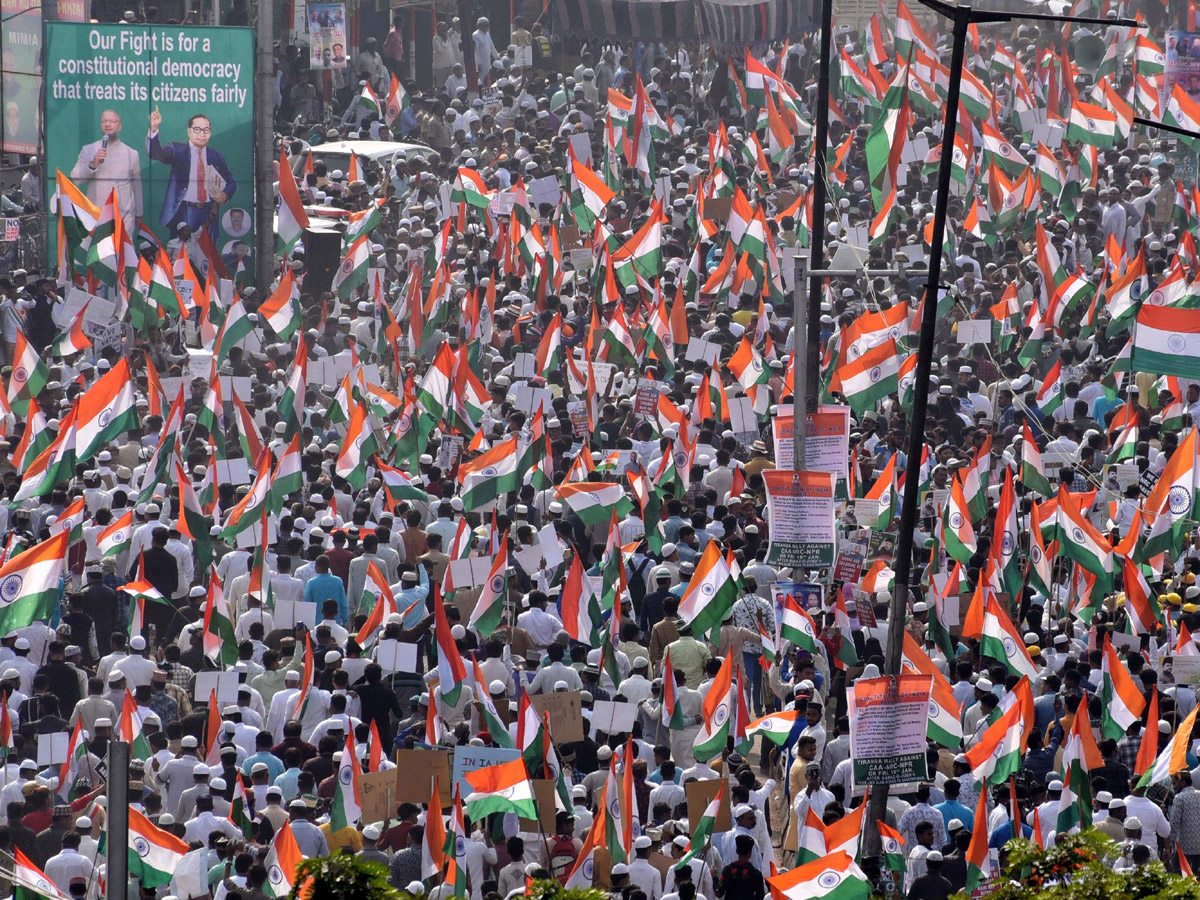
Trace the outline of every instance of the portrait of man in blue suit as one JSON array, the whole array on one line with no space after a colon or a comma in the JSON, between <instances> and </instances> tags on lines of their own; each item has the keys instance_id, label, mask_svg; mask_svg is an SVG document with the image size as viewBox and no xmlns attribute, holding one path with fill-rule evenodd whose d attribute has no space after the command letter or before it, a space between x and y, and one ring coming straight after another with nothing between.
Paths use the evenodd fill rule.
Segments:
<instances>
[{"instance_id":1,"label":"portrait of man in blue suit","mask_svg":"<svg viewBox=\"0 0 1200 900\"><path fill-rule=\"evenodd\" d=\"M149 130L147 138L147 151L150 159L170 165L170 174L159 223L174 235L180 223L185 223L195 232L204 227L215 240L220 216L219 206L230 199L236 191L236 182L222 154L208 147L212 131L210 119L202 114L192 115L187 124L188 142L161 143L159 133L163 117L157 108L149 115Z\"/></svg>"}]
</instances>

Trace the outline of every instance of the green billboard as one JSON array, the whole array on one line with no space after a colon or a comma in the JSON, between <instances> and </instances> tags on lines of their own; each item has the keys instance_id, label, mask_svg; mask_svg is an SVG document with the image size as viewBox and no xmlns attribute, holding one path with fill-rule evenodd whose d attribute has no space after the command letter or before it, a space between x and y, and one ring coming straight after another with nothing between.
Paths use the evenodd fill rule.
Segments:
<instances>
[{"instance_id":1,"label":"green billboard","mask_svg":"<svg viewBox=\"0 0 1200 900\"><path fill-rule=\"evenodd\" d=\"M192 231L189 254L203 269L207 264L192 242L209 238L232 275L240 262L252 272L249 251L254 247L253 120L253 32L250 28L100 24L53 22L46 24L44 109L47 188L52 200L58 169L100 207L115 189L123 221L133 236L144 225L165 245L178 236L181 223Z\"/></svg>"}]
</instances>

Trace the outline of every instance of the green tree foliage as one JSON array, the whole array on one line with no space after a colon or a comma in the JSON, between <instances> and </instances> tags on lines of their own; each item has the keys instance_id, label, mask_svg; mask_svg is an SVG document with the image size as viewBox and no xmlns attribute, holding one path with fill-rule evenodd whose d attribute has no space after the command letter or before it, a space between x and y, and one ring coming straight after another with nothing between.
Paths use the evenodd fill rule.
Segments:
<instances>
[{"instance_id":1,"label":"green tree foliage","mask_svg":"<svg viewBox=\"0 0 1200 900\"><path fill-rule=\"evenodd\" d=\"M1119 847L1097 831L1065 836L1053 847L1044 851L1028 840L1013 840L1006 846L1007 856L1002 877L989 882L989 900L1200 900L1200 880L1167 872L1162 863L1155 861L1127 872L1114 872L1114 864L1120 857ZM969 894L959 894L952 900L969 900Z\"/></svg>"}]
</instances>

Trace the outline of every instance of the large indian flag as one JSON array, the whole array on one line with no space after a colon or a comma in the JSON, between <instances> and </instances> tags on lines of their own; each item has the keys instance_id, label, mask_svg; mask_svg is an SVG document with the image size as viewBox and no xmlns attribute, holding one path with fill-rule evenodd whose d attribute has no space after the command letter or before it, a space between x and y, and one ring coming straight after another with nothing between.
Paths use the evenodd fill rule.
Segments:
<instances>
[{"instance_id":1,"label":"large indian flag","mask_svg":"<svg viewBox=\"0 0 1200 900\"><path fill-rule=\"evenodd\" d=\"M1023 740L1025 727L1023 704L1017 703L1011 707L985 731L977 744L968 751L966 755L973 775L976 779L992 784L1002 783L1017 772L1021 765Z\"/></svg>"},{"instance_id":2,"label":"large indian flag","mask_svg":"<svg viewBox=\"0 0 1200 900\"><path fill-rule=\"evenodd\" d=\"M693 754L698 761L706 762L721 753L727 746L736 699L732 679L732 653L727 655L705 696L702 706L702 725L693 742Z\"/></svg>"},{"instance_id":3,"label":"large indian flag","mask_svg":"<svg viewBox=\"0 0 1200 900\"><path fill-rule=\"evenodd\" d=\"M183 856L189 852L188 845L172 834L159 828L137 809L131 807L128 811L129 820L128 839L128 864L129 874L138 878L144 888L151 889L169 884Z\"/></svg>"},{"instance_id":4,"label":"large indian flag","mask_svg":"<svg viewBox=\"0 0 1200 900\"><path fill-rule=\"evenodd\" d=\"M47 540L28 549L0 566L0 629L4 632L28 626L33 622L50 620L57 607L66 554L70 535L68 531L62 531Z\"/></svg>"},{"instance_id":5,"label":"large indian flag","mask_svg":"<svg viewBox=\"0 0 1200 900\"><path fill-rule=\"evenodd\" d=\"M489 450L474 459L459 466L458 479L462 485L461 496L465 511L472 511L493 502L501 495L518 490L520 477L517 471L518 451L518 437L514 435L509 439L495 445Z\"/></svg>"},{"instance_id":6,"label":"large indian flag","mask_svg":"<svg viewBox=\"0 0 1200 900\"><path fill-rule=\"evenodd\" d=\"M797 867L787 872L767 879L773 900L862 900L870 896L872 889L867 877L846 852L839 852Z\"/></svg>"},{"instance_id":7,"label":"large indian flag","mask_svg":"<svg viewBox=\"0 0 1200 900\"><path fill-rule=\"evenodd\" d=\"M284 822L282 827L276 834L265 861L267 876L266 893L279 900L289 895L295 881L296 869L304 858L291 831L290 822Z\"/></svg>"},{"instance_id":8,"label":"large indian flag","mask_svg":"<svg viewBox=\"0 0 1200 900\"><path fill-rule=\"evenodd\" d=\"M464 775L473 790L465 799L466 812L473 821L480 821L483 817L497 812L506 813L510 812L532 819L537 819L537 811L532 787L528 779L524 761L519 758L509 762L482 768Z\"/></svg>"},{"instance_id":9,"label":"large indian flag","mask_svg":"<svg viewBox=\"0 0 1200 900\"><path fill-rule=\"evenodd\" d=\"M719 626L725 615L732 607L738 595L737 585L730 570L715 541L710 541L696 566L692 577L679 604L678 613L685 623L691 624L695 634L705 634Z\"/></svg>"},{"instance_id":10,"label":"large indian flag","mask_svg":"<svg viewBox=\"0 0 1200 900\"><path fill-rule=\"evenodd\" d=\"M1161 782L1169 780L1171 776L1187 767L1187 754L1191 741L1190 737L1200 708L1200 705L1193 709L1173 735L1167 745L1138 783L1139 789Z\"/></svg>"},{"instance_id":11,"label":"large indian flag","mask_svg":"<svg viewBox=\"0 0 1200 900\"><path fill-rule=\"evenodd\" d=\"M618 484L606 482L578 482L561 484L556 490L558 497L577 514L582 522L589 526L610 522L615 512L620 517L626 515L633 507L623 488Z\"/></svg>"},{"instance_id":12,"label":"large indian flag","mask_svg":"<svg viewBox=\"0 0 1200 900\"><path fill-rule=\"evenodd\" d=\"M1129 366L1132 370L1162 375L1173 375L1193 379L1200 378L1200 309L1188 309L1143 305L1138 313L1133 331Z\"/></svg>"}]
</instances>

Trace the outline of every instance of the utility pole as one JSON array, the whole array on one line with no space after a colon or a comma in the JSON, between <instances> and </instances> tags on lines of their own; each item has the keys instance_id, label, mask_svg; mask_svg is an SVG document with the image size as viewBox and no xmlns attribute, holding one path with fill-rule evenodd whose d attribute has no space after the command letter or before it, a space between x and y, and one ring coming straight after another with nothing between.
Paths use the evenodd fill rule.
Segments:
<instances>
[{"instance_id":1,"label":"utility pole","mask_svg":"<svg viewBox=\"0 0 1200 900\"><path fill-rule=\"evenodd\" d=\"M106 753L108 806L106 811L107 841L106 853L107 861L107 880L110 896L124 896L128 878L129 822L128 779L130 755L130 744L118 741L110 741Z\"/></svg>"},{"instance_id":2,"label":"utility pole","mask_svg":"<svg viewBox=\"0 0 1200 900\"><path fill-rule=\"evenodd\" d=\"M820 379L820 309L823 292L823 276L819 274L825 264L826 220L828 165L827 155L830 88L832 13L832 0L820 0L821 16L816 105L814 120L814 181L812 187L812 221L808 270L807 322L805 360L804 399L808 412L817 410ZM805 419L797 399L794 429L798 446L802 444ZM794 329L794 348L799 351L799 317ZM795 364L796 375L795 392L799 392L799 371L801 363L797 357ZM794 469L802 468L803 457L797 450Z\"/></svg>"},{"instance_id":3,"label":"utility pole","mask_svg":"<svg viewBox=\"0 0 1200 900\"><path fill-rule=\"evenodd\" d=\"M256 212L255 217L255 285L260 294L266 294L270 289L274 274L275 241L274 160L274 62L272 49L273 39L273 0L259 0L257 7L255 60L255 169Z\"/></svg>"},{"instance_id":4,"label":"utility pole","mask_svg":"<svg viewBox=\"0 0 1200 900\"><path fill-rule=\"evenodd\" d=\"M1106 19L1045 14L1014 14L975 9L970 6L946 3L942 0L918 0L953 23L953 41L945 106L946 112L941 148L928 269L914 378L913 403L907 452L906 477L893 568L895 577L889 613L884 675L894 678L899 676L913 552L913 540L918 512L921 457L924 444L929 382L937 321L937 297L941 282L942 253L950 191L954 139L956 134L962 72L969 25L999 23L1019 19L1125 26L1132 27L1138 24L1132 20ZM884 819L889 790L887 785L873 785L869 797L868 819L873 823ZM878 830L869 826L864 855L877 856L880 850Z\"/></svg>"}]
</instances>

